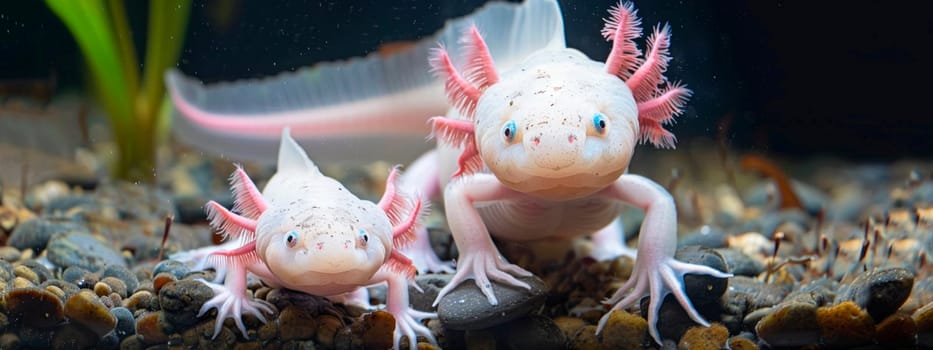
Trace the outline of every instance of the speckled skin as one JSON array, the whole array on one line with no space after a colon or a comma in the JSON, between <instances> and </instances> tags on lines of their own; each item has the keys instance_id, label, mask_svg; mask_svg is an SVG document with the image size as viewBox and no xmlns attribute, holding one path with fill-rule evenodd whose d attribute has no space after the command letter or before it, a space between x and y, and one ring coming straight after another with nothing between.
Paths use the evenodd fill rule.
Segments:
<instances>
[{"instance_id":1,"label":"speckled skin","mask_svg":"<svg viewBox=\"0 0 933 350\"><path fill-rule=\"evenodd\" d=\"M360 199L348 191L341 183L320 173L301 148L289 135L287 128L283 133L277 173L270 179L260 195L241 168L231 177L240 215L229 212L212 201L207 208L213 225L231 238L231 242L219 249L202 250L175 257L184 260L199 259L225 273L224 285L203 281L214 290L216 296L202 306L201 315L212 308L218 309L215 337L227 315L233 317L241 331L247 335L241 320L242 313L252 313L265 322L262 312L272 313L271 307L261 300L251 300L245 293L246 272L256 274L268 285L283 287L346 302L357 302L368 308L368 299L359 300L361 287L383 283L388 284L386 308L396 319L394 343L397 349L402 336L408 336L410 348L416 348L416 334L436 343L431 332L419 322L426 318L435 318L436 314L414 310L409 307L408 280L414 268L409 260L393 251L399 232L408 231L421 213L420 199L410 199L394 191L394 184L387 185L387 194L379 204ZM393 181L396 175L394 169L389 181ZM389 215L401 217L394 221Z\"/></svg>"},{"instance_id":2,"label":"speckled skin","mask_svg":"<svg viewBox=\"0 0 933 350\"><path fill-rule=\"evenodd\" d=\"M619 67L591 60L575 49L546 50L530 55L523 63L504 72L496 72L476 29L464 35L464 42L473 49L461 76L441 48L431 62L447 81L448 97L455 107L446 117L434 118L435 133L443 141L441 147L418 160L412 168L429 170L409 171L404 183L442 186L448 223L460 253L454 278L440 291L435 304L462 282L472 278L491 304L498 303L490 280L518 287L530 287L515 276L528 276L532 273L505 260L490 237L510 241L556 240L592 236L596 258L610 258L625 253L618 217L625 202L645 211L633 274L606 302L615 310L631 306L644 296L650 296L648 315L650 335L661 344L656 322L662 299L671 293L696 323L709 325L693 307L683 289L683 275L691 272L724 278L730 275L708 267L676 261L677 221L673 198L663 187L644 177L626 173L635 147L640 138L663 145L674 142L660 126L672 118L689 92L675 84L671 89L681 95L667 94L655 87L622 80ZM604 32L613 36L618 28L617 42L630 41L632 29L638 28L631 5L620 5L611 12L615 18ZM663 73L666 51L653 51L644 64ZM477 153L482 162L479 171L471 172L470 156ZM670 34L656 31L657 45L666 45ZM628 55L633 49L615 51L609 57ZM660 112L656 107L666 102L675 107ZM605 326L609 312L599 321L598 332ZM632 60L622 70L635 67L639 60ZM648 89L647 97L632 92ZM411 255L433 254L424 250ZM638 116L641 110L654 115ZM472 120L472 127L462 122Z\"/></svg>"}]
</instances>

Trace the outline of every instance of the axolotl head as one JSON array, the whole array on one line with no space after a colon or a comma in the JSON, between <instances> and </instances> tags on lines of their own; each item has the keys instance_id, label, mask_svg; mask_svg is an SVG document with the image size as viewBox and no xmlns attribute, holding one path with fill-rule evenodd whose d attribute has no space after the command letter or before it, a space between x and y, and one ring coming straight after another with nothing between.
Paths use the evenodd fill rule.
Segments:
<instances>
[{"instance_id":1,"label":"axolotl head","mask_svg":"<svg viewBox=\"0 0 933 350\"><path fill-rule=\"evenodd\" d=\"M531 56L518 67L503 73L500 80L486 89L478 101L475 114L476 146L486 166L507 186L516 190L550 199L569 199L588 195L606 187L626 171L638 139L638 111L632 93L622 80L606 72L604 64L590 60L576 49L540 51Z\"/></svg>"},{"instance_id":2,"label":"axolotl head","mask_svg":"<svg viewBox=\"0 0 933 350\"><path fill-rule=\"evenodd\" d=\"M391 233L392 228L384 212L372 202L360 200L330 203L295 198L291 203L271 209L260 217L257 224L257 251L270 270L280 281L293 287L300 286L305 289L317 285L329 288L339 285L348 286L365 285L386 261L392 249ZM322 295L329 293L321 290Z\"/></svg>"}]
</instances>

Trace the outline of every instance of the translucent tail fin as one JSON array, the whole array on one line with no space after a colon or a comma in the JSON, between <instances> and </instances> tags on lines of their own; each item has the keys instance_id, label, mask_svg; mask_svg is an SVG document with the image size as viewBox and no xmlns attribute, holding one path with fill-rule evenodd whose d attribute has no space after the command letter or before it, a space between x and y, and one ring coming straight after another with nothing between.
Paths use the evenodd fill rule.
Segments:
<instances>
[{"instance_id":1,"label":"translucent tail fin","mask_svg":"<svg viewBox=\"0 0 933 350\"><path fill-rule=\"evenodd\" d=\"M377 53L344 61L320 63L311 67L258 80L244 80L207 86L174 70L166 72L166 82L175 106L174 132L179 140L198 149L233 160L273 164L282 129L289 125L296 140L315 151L315 159L321 163L340 160L409 162L430 146L423 138L430 133L429 117L444 114L448 108L442 82L432 76L428 59L431 50L441 44L448 48L454 60L462 56L458 38L472 24L488 35L486 42L500 72L517 63L529 54L540 49L564 47L563 21L555 0L526 0L524 4L490 3L468 16L448 21L442 30L404 50L387 55Z\"/></svg>"}]
</instances>

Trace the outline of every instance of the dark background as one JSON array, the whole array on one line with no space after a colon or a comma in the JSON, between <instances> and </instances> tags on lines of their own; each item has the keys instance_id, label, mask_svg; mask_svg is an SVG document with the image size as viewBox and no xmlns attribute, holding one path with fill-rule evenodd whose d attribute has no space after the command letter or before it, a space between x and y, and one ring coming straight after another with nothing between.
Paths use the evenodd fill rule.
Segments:
<instances>
[{"instance_id":1,"label":"dark background","mask_svg":"<svg viewBox=\"0 0 933 350\"><path fill-rule=\"evenodd\" d=\"M892 5L863 1L836 2L814 1L708 1L636 1L646 32L657 22L669 21L673 26L671 79L684 81L695 92L687 112L672 129L682 142L696 136L715 138L722 133L733 146L776 154L795 155L831 154L857 160L887 161L905 157L931 158L933 123L931 116L930 71L933 19L922 2L896 2ZM208 82L264 76L325 61L367 54L386 42L417 39L442 27L444 19L466 15L485 1L280 1L196 1L194 5L179 68ZM81 56L66 29L41 1L6 1L0 4L0 83L14 79L47 77L54 70L59 90L81 86ZM611 46L598 34L611 1L562 1L568 45L602 61ZM127 1L137 46L144 42L147 1Z\"/></svg>"}]
</instances>

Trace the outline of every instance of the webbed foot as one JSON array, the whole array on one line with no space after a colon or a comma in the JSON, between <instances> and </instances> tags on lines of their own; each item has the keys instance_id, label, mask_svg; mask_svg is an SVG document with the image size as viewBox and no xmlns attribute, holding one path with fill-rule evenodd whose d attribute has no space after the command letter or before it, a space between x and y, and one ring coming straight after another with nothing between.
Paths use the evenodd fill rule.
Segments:
<instances>
[{"instance_id":1,"label":"webbed foot","mask_svg":"<svg viewBox=\"0 0 933 350\"><path fill-rule=\"evenodd\" d=\"M525 277L533 276L532 273L514 264L509 263L493 248L489 251L473 251L469 253L461 253L460 260L455 274L448 284L440 290L433 304L435 307L443 297L467 279L473 279L475 283L487 298L490 304L497 305L498 301L495 295L490 278L501 283L530 290L530 286L524 282L519 280L514 276Z\"/></svg>"},{"instance_id":2,"label":"webbed foot","mask_svg":"<svg viewBox=\"0 0 933 350\"><path fill-rule=\"evenodd\" d=\"M242 291L234 291L223 285L210 282L203 279L197 279L212 289L215 296L203 304L197 316L199 317L205 314L212 308L216 308L218 312L215 324L214 332L212 338L216 337L220 332L223 325L223 321L228 317L232 317L238 328L244 336L248 338L246 328L242 320L242 315L246 313L252 314L264 323L268 322L262 313L274 314L273 306L263 300L249 299Z\"/></svg>"},{"instance_id":3,"label":"webbed foot","mask_svg":"<svg viewBox=\"0 0 933 350\"><path fill-rule=\"evenodd\" d=\"M662 344L660 336L657 328L658 314L664 298L667 294L673 294L681 306L692 320L703 326L709 326L708 322L694 308L684 289L683 276L688 273L707 275L719 278L725 278L732 277L732 274L722 272L708 266L680 262L671 257L651 261L638 260L632 275L627 282L616 291L612 296L602 302L613 306L600 320L597 327L597 334L604 328L612 311L628 307L646 295L650 297L648 313L649 332L656 343Z\"/></svg>"}]
</instances>

